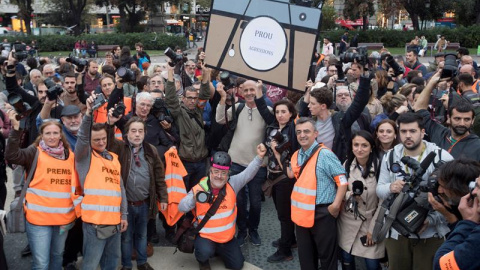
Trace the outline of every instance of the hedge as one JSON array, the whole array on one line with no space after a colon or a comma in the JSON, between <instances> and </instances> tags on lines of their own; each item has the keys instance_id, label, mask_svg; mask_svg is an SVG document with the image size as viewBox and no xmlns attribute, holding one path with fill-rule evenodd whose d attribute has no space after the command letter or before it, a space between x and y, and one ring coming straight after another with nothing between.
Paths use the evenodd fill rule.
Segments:
<instances>
[{"instance_id":1,"label":"hedge","mask_svg":"<svg viewBox=\"0 0 480 270\"><path fill-rule=\"evenodd\" d=\"M376 29L364 31L361 30L357 31L349 31L349 39L351 40L353 36L357 33L359 42L364 43L383 43L385 47L404 47L405 43L409 43L417 34L419 36L424 35L429 42L433 43L437 41L437 34L445 35L446 39L451 42L459 42L462 47L475 48L480 44L480 26L476 25L477 26L463 27L458 27L453 29L445 28L436 28L427 30L411 31ZM346 30L335 30L331 31L320 32L320 40L324 37L328 37L333 43L339 43L342 35Z\"/></svg>"},{"instance_id":2,"label":"hedge","mask_svg":"<svg viewBox=\"0 0 480 270\"><path fill-rule=\"evenodd\" d=\"M40 49L40 51L69 51L73 49L74 45L77 40L85 40L89 43L94 40L97 45L113 45L128 46L132 49L134 49L134 43L141 42L146 50L163 50L169 47L175 48L175 46L186 47L186 42L184 37L172 36L165 34L159 34L155 37L155 33L130 33L126 34L116 33L113 34L93 34L76 36L62 35L25 36L16 36L6 37L12 41L17 40L22 41L29 45L32 40L37 40L37 45Z\"/></svg>"}]
</instances>

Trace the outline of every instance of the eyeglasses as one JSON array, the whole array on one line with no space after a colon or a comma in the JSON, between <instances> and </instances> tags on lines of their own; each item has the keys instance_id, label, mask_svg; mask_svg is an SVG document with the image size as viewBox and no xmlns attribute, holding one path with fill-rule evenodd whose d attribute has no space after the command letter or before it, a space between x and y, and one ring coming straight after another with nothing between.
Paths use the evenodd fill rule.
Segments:
<instances>
[{"instance_id":1,"label":"eyeglasses","mask_svg":"<svg viewBox=\"0 0 480 270\"><path fill-rule=\"evenodd\" d=\"M184 97L189 101L194 101L198 99L198 97Z\"/></svg>"},{"instance_id":2,"label":"eyeglasses","mask_svg":"<svg viewBox=\"0 0 480 270\"><path fill-rule=\"evenodd\" d=\"M248 117L251 122L252 120L252 112L253 112L251 108L249 108L248 111Z\"/></svg>"},{"instance_id":3,"label":"eyeglasses","mask_svg":"<svg viewBox=\"0 0 480 270\"><path fill-rule=\"evenodd\" d=\"M211 170L211 172L214 176L218 177L222 177L223 178L227 177L229 172L226 170Z\"/></svg>"},{"instance_id":4,"label":"eyeglasses","mask_svg":"<svg viewBox=\"0 0 480 270\"><path fill-rule=\"evenodd\" d=\"M151 81L150 84L154 85L158 85L156 84L161 85L164 83L161 81Z\"/></svg>"},{"instance_id":5,"label":"eyeglasses","mask_svg":"<svg viewBox=\"0 0 480 270\"><path fill-rule=\"evenodd\" d=\"M351 95L348 93L339 93L335 95L338 97L348 97Z\"/></svg>"}]
</instances>

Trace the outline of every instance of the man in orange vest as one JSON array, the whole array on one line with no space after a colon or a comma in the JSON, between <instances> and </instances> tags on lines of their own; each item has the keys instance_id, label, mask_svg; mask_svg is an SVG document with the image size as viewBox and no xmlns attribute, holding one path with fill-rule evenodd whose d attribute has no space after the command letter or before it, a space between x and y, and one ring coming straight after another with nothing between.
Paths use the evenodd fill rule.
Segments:
<instances>
[{"instance_id":1,"label":"man in orange vest","mask_svg":"<svg viewBox=\"0 0 480 270\"><path fill-rule=\"evenodd\" d=\"M314 119L303 117L297 120L295 130L301 148L294 153L291 159L291 166L287 169L287 173L290 178L296 177L297 181L294 186L291 197L291 206L292 220L296 225L296 231L299 257L301 269L318 269L318 262L320 258L322 270L336 270L338 257L337 246L337 227L336 222L348 184L345 175L345 170L336 156L331 150L316 142L318 134Z\"/></svg>"},{"instance_id":2,"label":"man in orange vest","mask_svg":"<svg viewBox=\"0 0 480 270\"><path fill-rule=\"evenodd\" d=\"M87 100L87 110L78 134L75 155L76 166L79 182L73 185L76 189L75 193L83 196L80 213L83 223L83 261L82 270L95 270L100 263L101 269L116 269L121 258L121 232L126 231L128 225L127 218L127 202L125 190L121 176L121 167L117 155L106 150L107 142L107 132L105 124L99 123L92 124L92 105L97 95L93 94Z\"/></svg>"},{"instance_id":3,"label":"man in orange vest","mask_svg":"<svg viewBox=\"0 0 480 270\"><path fill-rule=\"evenodd\" d=\"M235 236L235 223L237 215L236 198L237 193L250 181L254 178L261 165L266 152L266 148L264 144L259 144L256 149L257 155L242 173L229 177L231 163L231 159L227 152L220 151L215 153L211 159L211 166L209 170L209 176L204 178L188 192L187 196L180 201L179 210L184 213L192 211L199 225L220 193L224 193L224 198L214 215L208 220L195 239L195 256L200 265L200 270L210 270L209 260L216 252L222 257L226 268L233 269L241 269L243 266L244 258L239 245Z\"/></svg>"}]
</instances>

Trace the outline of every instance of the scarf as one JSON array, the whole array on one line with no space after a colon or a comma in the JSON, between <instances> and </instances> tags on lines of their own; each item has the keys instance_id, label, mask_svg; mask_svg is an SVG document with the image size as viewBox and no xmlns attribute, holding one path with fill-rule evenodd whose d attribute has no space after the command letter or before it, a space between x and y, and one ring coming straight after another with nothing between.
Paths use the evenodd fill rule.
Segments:
<instances>
[{"instance_id":1,"label":"scarf","mask_svg":"<svg viewBox=\"0 0 480 270\"><path fill-rule=\"evenodd\" d=\"M58 146L54 148L47 146L45 142L42 139L39 144L40 148L48 154L53 157L58 159L65 160L65 150L62 141L59 141L59 145Z\"/></svg>"}]
</instances>

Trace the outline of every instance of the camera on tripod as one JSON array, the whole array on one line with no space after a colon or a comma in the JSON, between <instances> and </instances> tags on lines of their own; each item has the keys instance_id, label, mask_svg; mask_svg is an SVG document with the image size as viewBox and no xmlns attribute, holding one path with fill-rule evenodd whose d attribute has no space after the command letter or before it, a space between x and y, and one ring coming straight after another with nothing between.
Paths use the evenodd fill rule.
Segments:
<instances>
[{"instance_id":1,"label":"camera on tripod","mask_svg":"<svg viewBox=\"0 0 480 270\"><path fill-rule=\"evenodd\" d=\"M359 63L363 66L364 66L369 63L368 62L368 51L367 47L363 46L356 48L357 53L351 52L346 52L341 54L340 57L340 62L347 63L355 62Z\"/></svg>"}]
</instances>

